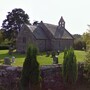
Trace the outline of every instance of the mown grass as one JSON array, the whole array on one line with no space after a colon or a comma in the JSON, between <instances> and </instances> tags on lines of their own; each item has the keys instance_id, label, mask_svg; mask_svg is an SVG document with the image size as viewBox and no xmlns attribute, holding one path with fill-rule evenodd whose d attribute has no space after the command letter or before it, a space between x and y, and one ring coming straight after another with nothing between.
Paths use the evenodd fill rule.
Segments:
<instances>
[{"instance_id":1,"label":"mown grass","mask_svg":"<svg viewBox=\"0 0 90 90\"><path fill-rule=\"evenodd\" d=\"M12 56L16 57L15 58L15 63L11 64L14 66L22 66L25 59L26 54L25 56L25 54L20 54L14 53L11 55L8 54L8 50L0 50L0 64L3 64L4 60L4 57L10 57L11 60ZM53 61L51 57L51 55L48 57L46 57L46 54L42 54L44 55L39 55L38 54L37 59L40 65L48 65L53 63ZM80 51L76 50L74 51L77 59L77 62L84 62L85 58L85 53L86 55L85 51ZM58 58L59 60L60 65L63 61L63 57L64 53L63 52L59 54L61 55L57 56L60 58Z\"/></svg>"}]
</instances>

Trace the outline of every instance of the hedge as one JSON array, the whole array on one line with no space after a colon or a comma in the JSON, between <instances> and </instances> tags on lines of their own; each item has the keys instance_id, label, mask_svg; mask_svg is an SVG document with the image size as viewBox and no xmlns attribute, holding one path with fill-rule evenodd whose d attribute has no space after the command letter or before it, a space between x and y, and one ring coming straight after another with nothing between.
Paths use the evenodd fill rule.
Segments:
<instances>
[{"instance_id":1,"label":"hedge","mask_svg":"<svg viewBox=\"0 0 90 90\"><path fill-rule=\"evenodd\" d=\"M9 49L9 45L0 45L0 50L5 50Z\"/></svg>"}]
</instances>

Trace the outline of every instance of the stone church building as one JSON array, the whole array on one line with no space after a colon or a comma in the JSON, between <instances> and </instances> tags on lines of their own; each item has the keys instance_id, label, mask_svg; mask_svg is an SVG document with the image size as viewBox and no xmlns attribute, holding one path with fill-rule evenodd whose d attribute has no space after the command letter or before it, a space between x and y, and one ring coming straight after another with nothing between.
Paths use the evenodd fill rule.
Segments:
<instances>
[{"instance_id":1,"label":"stone church building","mask_svg":"<svg viewBox=\"0 0 90 90\"><path fill-rule=\"evenodd\" d=\"M56 51L60 50L61 51L65 49L66 47L67 49L73 46L74 39L72 35L66 30L65 26L65 22L63 18L64 17L61 17L59 23L58 21L58 25L56 25L45 23L42 21L39 23L33 25L29 25L25 24L22 26L17 38L16 44L16 48L17 52L23 53L26 52L27 48L28 45L33 44L37 46L40 52L45 51L54 51L52 50Z\"/></svg>"}]
</instances>

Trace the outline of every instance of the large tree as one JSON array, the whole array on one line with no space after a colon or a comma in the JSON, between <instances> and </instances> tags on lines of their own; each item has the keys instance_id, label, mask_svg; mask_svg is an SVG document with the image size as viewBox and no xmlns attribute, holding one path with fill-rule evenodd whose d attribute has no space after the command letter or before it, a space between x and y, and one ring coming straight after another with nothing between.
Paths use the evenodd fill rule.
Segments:
<instances>
[{"instance_id":1,"label":"large tree","mask_svg":"<svg viewBox=\"0 0 90 90\"><path fill-rule=\"evenodd\" d=\"M20 8L16 8L14 9L10 12L8 12L8 15L7 15L5 20L3 21L2 25L3 31L4 29L4 34L5 38L6 38L10 39L8 40L15 39L17 35L20 30L20 26L21 28L22 24L27 23L25 24L30 24L29 19L28 13L27 15L24 10Z\"/></svg>"},{"instance_id":2,"label":"large tree","mask_svg":"<svg viewBox=\"0 0 90 90\"><path fill-rule=\"evenodd\" d=\"M73 35L74 39L74 49L79 50L85 50L86 48L86 43L83 39L82 37L84 36L79 34L75 34Z\"/></svg>"}]
</instances>

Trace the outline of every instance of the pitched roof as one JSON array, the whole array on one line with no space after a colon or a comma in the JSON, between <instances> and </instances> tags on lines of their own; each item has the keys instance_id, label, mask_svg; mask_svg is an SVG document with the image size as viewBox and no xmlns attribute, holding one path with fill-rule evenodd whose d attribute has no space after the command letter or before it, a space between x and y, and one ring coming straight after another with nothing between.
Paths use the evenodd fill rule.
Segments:
<instances>
[{"instance_id":1,"label":"pitched roof","mask_svg":"<svg viewBox=\"0 0 90 90\"><path fill-rule=\"evenodd\" d=\"M55 25L44 23L44 24L47 28L52 34L54 37L55 31L56 33L57 26Z\"/></svg>"},{"instance_id":2,"label":"pitched roof","mask_svg":"<svg viewBox=\"0 0 90 90\"><path fill-rule=\"evenodd\" d=\"M62 39L62 38L65 39L73 39L73 37L64 27L60 28L56 25L44 23L44 24L47 28L52 34L55 38Z\"/></svg>"},{"instance_id":3,"label":"pitched roof","mask_svg":"<svg viewBox=\"0 0 90 90\"><path fill-rule=\"evenodd\" d=\"M27 27L29 28L29 29L35 37L36 39L49 39L52 38L51 36L53 36L55 39L74 39L73 36L64 27L60 27L56 25L53 25L53 24L43 23L43 22L39 23L38 25L28 25L26 24ZM47 34L49 34L50 36L49 38ZM43 25L40 25L43 24ZM46 28L43 28L46 27ZM46 30L46 29L48 29ZM45 29L45 30L44 29ZM50 34L49 34L50 33Z\"/></svg>"},{"instance_id":4,"label":"pitched roof","mask_svg":"<svg viewBox=\"0 0 90 90\"><path fill-rule=\"evenodd\" d=\"M29 29L33 34L36 38L37 39L47 39L47 37L44 32L39 26L35 25L27 25Z\"/></svg>"}]
</instances>

